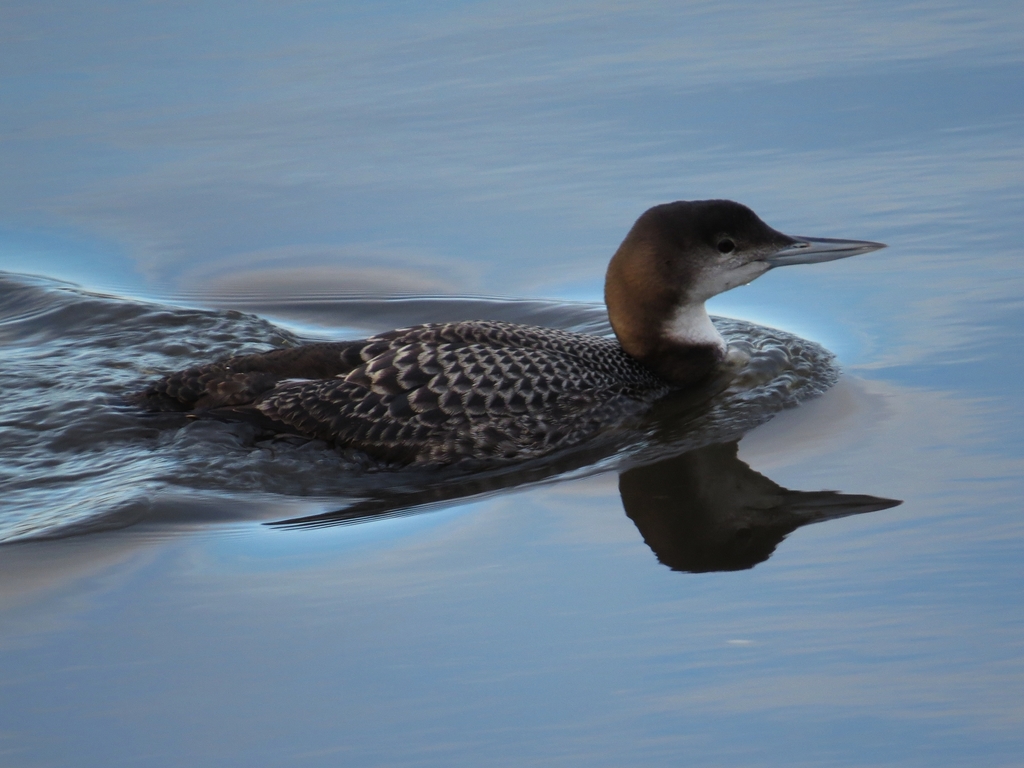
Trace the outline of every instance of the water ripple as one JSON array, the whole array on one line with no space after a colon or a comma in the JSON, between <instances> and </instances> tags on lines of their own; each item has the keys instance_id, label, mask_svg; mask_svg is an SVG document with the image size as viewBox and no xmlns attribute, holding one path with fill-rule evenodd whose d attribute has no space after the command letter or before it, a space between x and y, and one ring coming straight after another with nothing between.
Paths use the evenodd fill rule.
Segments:
<instances>
[{"instance_id":1,"label":"water ripple","mask_svg":"<svg viewBox=\"0 0 1024 768\"><path fill-rule=\"evenodd\" d=\"M146 416L123 400L157 374L203 360L300 343L300 337L256 316L233 310L204 310L175 307L86 292L64 283L0 274L0 335L5 363L0 371L0 480L4 489L0 541L71 534L143 520L163 495L179 493L210 494L228 506L245 506L270 496L286 499L365 499L384 487L414 486L424 480L414 471L375 472L353 465L322 443L257 442L248 425L182 420L176 415ZM727 388L694 411L693 404L669 398L642 427L569 460L547 461L503 471L491 489L605 467L609 464L736 438L774 414L830 387L838 375L829 352L787 334L738 321L715 319L732 346L750 358ZM588 305L449 298L404 299L393 301L337 298L332 309L337 317L372 317L373 323L402 325L418 314L444 316L470 310L479 317L548 324L573 330L608 332L598 308Z\"/></svg>"}]
</instances>

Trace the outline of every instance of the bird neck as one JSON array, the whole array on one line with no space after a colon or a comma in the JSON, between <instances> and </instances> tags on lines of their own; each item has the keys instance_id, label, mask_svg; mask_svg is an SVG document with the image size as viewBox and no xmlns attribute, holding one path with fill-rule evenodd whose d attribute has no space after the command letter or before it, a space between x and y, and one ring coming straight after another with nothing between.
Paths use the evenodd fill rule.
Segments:
<instances>
[{"instance_id":1,"label":"bird neck","mask_svg":"<svg viewBox=\"0 0 1024 768\"><path fill-rule=\"evenodd\" d=\"M725 357L726 345L708 316L702 299L691 299L685 290L699 277L690 260L680 257L678 245L664 227L651 218L647 213L632 228L610 261L605 280L605 299L610 321L621 346L625 352L677 386L693 384L707 377Z\"/></svg>"},{"instance_id":2,"label":"bird neck","mask_svg":"<svg viewBox=\"0 0 1024 768\"><path fill-rule=\"evenodd\" d=\"M681 303L668 318L661 329L666 340L685 346L709 346L718 348L724 356L727 348L726 342L712 322L706 310L703 302Z\"/></svg>"},{"instance_id":3,"label":"bird neck","mask_svg":"<svg viewBox=\"0 0 1024 768\"><path fill-rule=\"evenodd\" d=\"M605 293L611 325L624 351L663 378L678 386L693 385L708 377L725 358L727 345L711 321L702 302L682 302L668 291L637 285L635 280L617 280L610 268Z\"/></svg>"}]
</instances>

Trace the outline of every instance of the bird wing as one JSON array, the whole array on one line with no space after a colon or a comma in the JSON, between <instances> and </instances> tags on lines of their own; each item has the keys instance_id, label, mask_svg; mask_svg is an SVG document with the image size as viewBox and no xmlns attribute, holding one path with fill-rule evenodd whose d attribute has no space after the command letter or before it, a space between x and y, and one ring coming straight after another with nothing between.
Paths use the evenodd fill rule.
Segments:
<instances>
[{"instance_id":1,"label":"bird wing","mask_svg":"<svg viewBox=\"0 0 1024 768\"><path fill-rule=\"evenodd\" d=\"M500 322L471 321L421 325L393 330L361 340L317 343L240 356L192 367L167 375L134 397L135 401L152 410L189 411L248 405L287 379L321 380L342 377L383 354L397 350L411 343L468 345L475 344L505 348L529 349L573 357L579 357L579 333ZM598 365L612 363L623 355L613 340L587 336L587 360Z\"/></svg>"},{"instance_id":2,"label":"bird wing","mask_svg":"<svg viewBox=\"0 0 1024 768\"><path fill-rule=\"evenodd\" d=\"M280 381L291 378L328 378L349 372L364 362L360 354L368 340L352 342L332 342L312 344L235 357L189 368L168 375L134 396L137 402L152 410L185 411L244 405L252 402L262 394L274 388Z\"/></svg>"},{"instance_id":3,"label":"bird wing","mask_svg":"<svg viewBox=\"0 0 1024 768\"><path fill-rule=\"evenodd\" d=\"M385 460L449 463L464 458L524 458L578 442L602 427L645 409L655 393L650 387L650 376L640 369L632 382L622 377L619 366L637 366L626 359L609 366L574 354L526 346L498 345L492 335L483 343L460 340L438 342L444 332L433 329L422 333L428 340L401 339L406 343L389 347L345 375L330 380L283 382L262 396L252 406L263 416L305 435L358 449Z\"/></svg>"}]
</instances>

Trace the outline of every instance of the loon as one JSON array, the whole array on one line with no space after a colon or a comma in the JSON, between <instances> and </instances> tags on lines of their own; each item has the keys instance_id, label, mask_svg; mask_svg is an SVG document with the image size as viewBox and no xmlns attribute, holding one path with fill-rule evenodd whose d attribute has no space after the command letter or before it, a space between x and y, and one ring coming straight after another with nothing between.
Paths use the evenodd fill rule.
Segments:
<instances>
[{"instance_id":1,"label":"loon","mask_svg":"<svg viewBox=\"0 0 1024 768\"><path fill-rule=\"evenodd\" d=\"M748 207L729 200L675 201L650 208L635 222L611 260L606 273L605 300L614 338L504 322L470 321L427 324L393 330L356 341L324 342L234 357L169 374L134 397L152 411L178 411L211 418L249 421L272 433L318 439L386 464L423 466L521 461L573 446L648 410L654 402L674 390L699 387L726 362L728 346L705 310L706 299L751 281L777 266L831 261L884 248L876 242L788 236L768 226Z\"/></svg>"}]
</instances>

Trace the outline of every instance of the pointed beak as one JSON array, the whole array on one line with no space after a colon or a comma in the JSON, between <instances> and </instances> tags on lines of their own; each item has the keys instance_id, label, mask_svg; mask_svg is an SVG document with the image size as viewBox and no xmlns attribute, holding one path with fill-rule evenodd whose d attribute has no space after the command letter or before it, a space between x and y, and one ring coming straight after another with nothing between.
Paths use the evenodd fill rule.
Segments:
<instances>
[{"instance_id":1,"label":"pointed beak","mask_svg":"<svg viewBox=\"0 0 1024 768\"><path fill-rule=\"evenodd\" d=\"M881 243L867 241L804 237L794 237L794 243L786 246L764 259L770 268L787 265L825 262L845 258L878 250L887 246Z\"/></svg>"}]
</instances>

